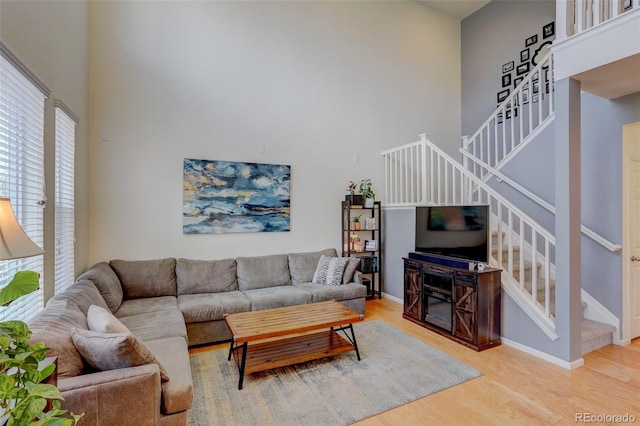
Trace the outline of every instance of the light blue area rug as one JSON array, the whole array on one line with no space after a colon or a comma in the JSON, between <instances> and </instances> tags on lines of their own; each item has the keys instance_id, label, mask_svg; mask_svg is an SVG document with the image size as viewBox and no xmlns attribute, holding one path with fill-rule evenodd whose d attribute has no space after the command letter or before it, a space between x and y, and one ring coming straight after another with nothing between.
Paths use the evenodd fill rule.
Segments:
<instances>
[{"instance_id":1,"label":"light blue area rug","mask_svg":"<svg viewBox=\"0 0 640 426\"><path fill-rule=\"evenodd\" d=\"M334 357L245 376L243 390L238 390L238 370L234 361L227 361L228 350L223 349L191 355L191 364L194 383L194 402L189 414L189 425L346 425L388 410L480 376L479 371L381 321L370 321L354 324L355 332L362 360L358 361L354 350Z\"/></svg>"}]
</instances>

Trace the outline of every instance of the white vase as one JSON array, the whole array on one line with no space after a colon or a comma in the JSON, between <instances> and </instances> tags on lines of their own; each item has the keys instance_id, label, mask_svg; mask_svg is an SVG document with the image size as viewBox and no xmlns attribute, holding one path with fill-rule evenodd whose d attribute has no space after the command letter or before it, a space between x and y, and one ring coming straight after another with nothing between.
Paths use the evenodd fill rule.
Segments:
<instances>
[{"instance_id":1,"label":"white vase","mask_svg":"<svg viewBox=\"0 0 640 426\"><path fill-rule=\"evenodd\" d=\"M372 198L367 198L365 201L364 207L367 208L373 208L375 200Z\"/></svg>"}]
</instances>

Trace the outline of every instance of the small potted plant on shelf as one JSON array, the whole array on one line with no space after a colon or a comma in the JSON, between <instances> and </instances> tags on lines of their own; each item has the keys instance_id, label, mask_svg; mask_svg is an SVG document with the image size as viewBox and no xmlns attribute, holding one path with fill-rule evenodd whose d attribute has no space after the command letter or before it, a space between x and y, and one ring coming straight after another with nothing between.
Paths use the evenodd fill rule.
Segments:
<instances>
[{"instance_id":1,"label":"small potted plant on shelf","mask_svg":"<svg viewBox=\"0 0 640 426\"><path fill-rule=\"evenodd\" d=\"M355 182L350 180L349 184L347 189L348 195L345 196L345 201L347 201L349 205L362 205L363 199L362 195L359 195L355 194L357 187L356 183Z\"/></svg>"},{"instance_id":2,"label":"small potted plant on shelf","mask_svg":"<svg viewBox=\"0 0 640 426\"><path fill-rule=\"evenodd\" d=\"M375 194L372 188L372 184L371 179L362 179L359 185L359 191L365 201L364 208L371 208L374 206L375 198Z\"/></svg>"},{"instance_id":3,"label":"small potted plant on shelf","mask_svg":"<svg viewBox=\"0 0 640 426\"><path fill-rule=\"evenodd\" d=\"M361 229L361 225L360 218L362 215L361 213L360 215L354 216L352 219L353 224L352 225L352 229L356 231Z\"/></svg>"}]
</instances>

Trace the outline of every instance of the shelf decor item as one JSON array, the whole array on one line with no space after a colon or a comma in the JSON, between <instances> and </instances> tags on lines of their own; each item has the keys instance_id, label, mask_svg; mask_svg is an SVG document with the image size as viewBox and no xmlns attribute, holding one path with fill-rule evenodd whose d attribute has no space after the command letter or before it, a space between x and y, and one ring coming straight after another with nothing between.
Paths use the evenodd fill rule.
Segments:
<instances>
[{"instance_id":1,"label":"shelf decor item","mask_svg":"<svg viewBox=\"0 0 640 426\"><path fill-rule=\"evenodd\" d=\"M359 185L359 191L365 201L364 208L373 208L374 203L375 199L375 194L372 188L372 184L371 179L362 179Z\"/></svg>"},{"instance_id":2,"label":"shelf decor item","mask_svg":"<svg viewBox=\"0 0 640 426\"><path fill-rule=\"evenodd\" d=\"M357 231L361 229L361 225L360 218L362 215L361 213L360 215L354 216L352 219L353 224L352 225L352 229Z\"/></svg>"}]
</instances>

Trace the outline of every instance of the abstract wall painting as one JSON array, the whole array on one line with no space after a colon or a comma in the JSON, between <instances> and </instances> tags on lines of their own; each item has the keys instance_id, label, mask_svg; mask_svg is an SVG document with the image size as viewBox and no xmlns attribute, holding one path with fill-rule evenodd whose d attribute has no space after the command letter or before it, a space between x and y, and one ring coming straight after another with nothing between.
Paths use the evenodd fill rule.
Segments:
<instances>
[{"instance_id":1,"label":"abstract wall painting","mask_svg":"<svg viewBox=\"0 0 640 426\"><path fill-rule=\"evenodd\" d=\"M183 234L233 233L248 232L285 232L290 230L290 189L291 167L287 165L282 165L191 159L184 159L183 174Z\"/></svg>"}]
</instances>

